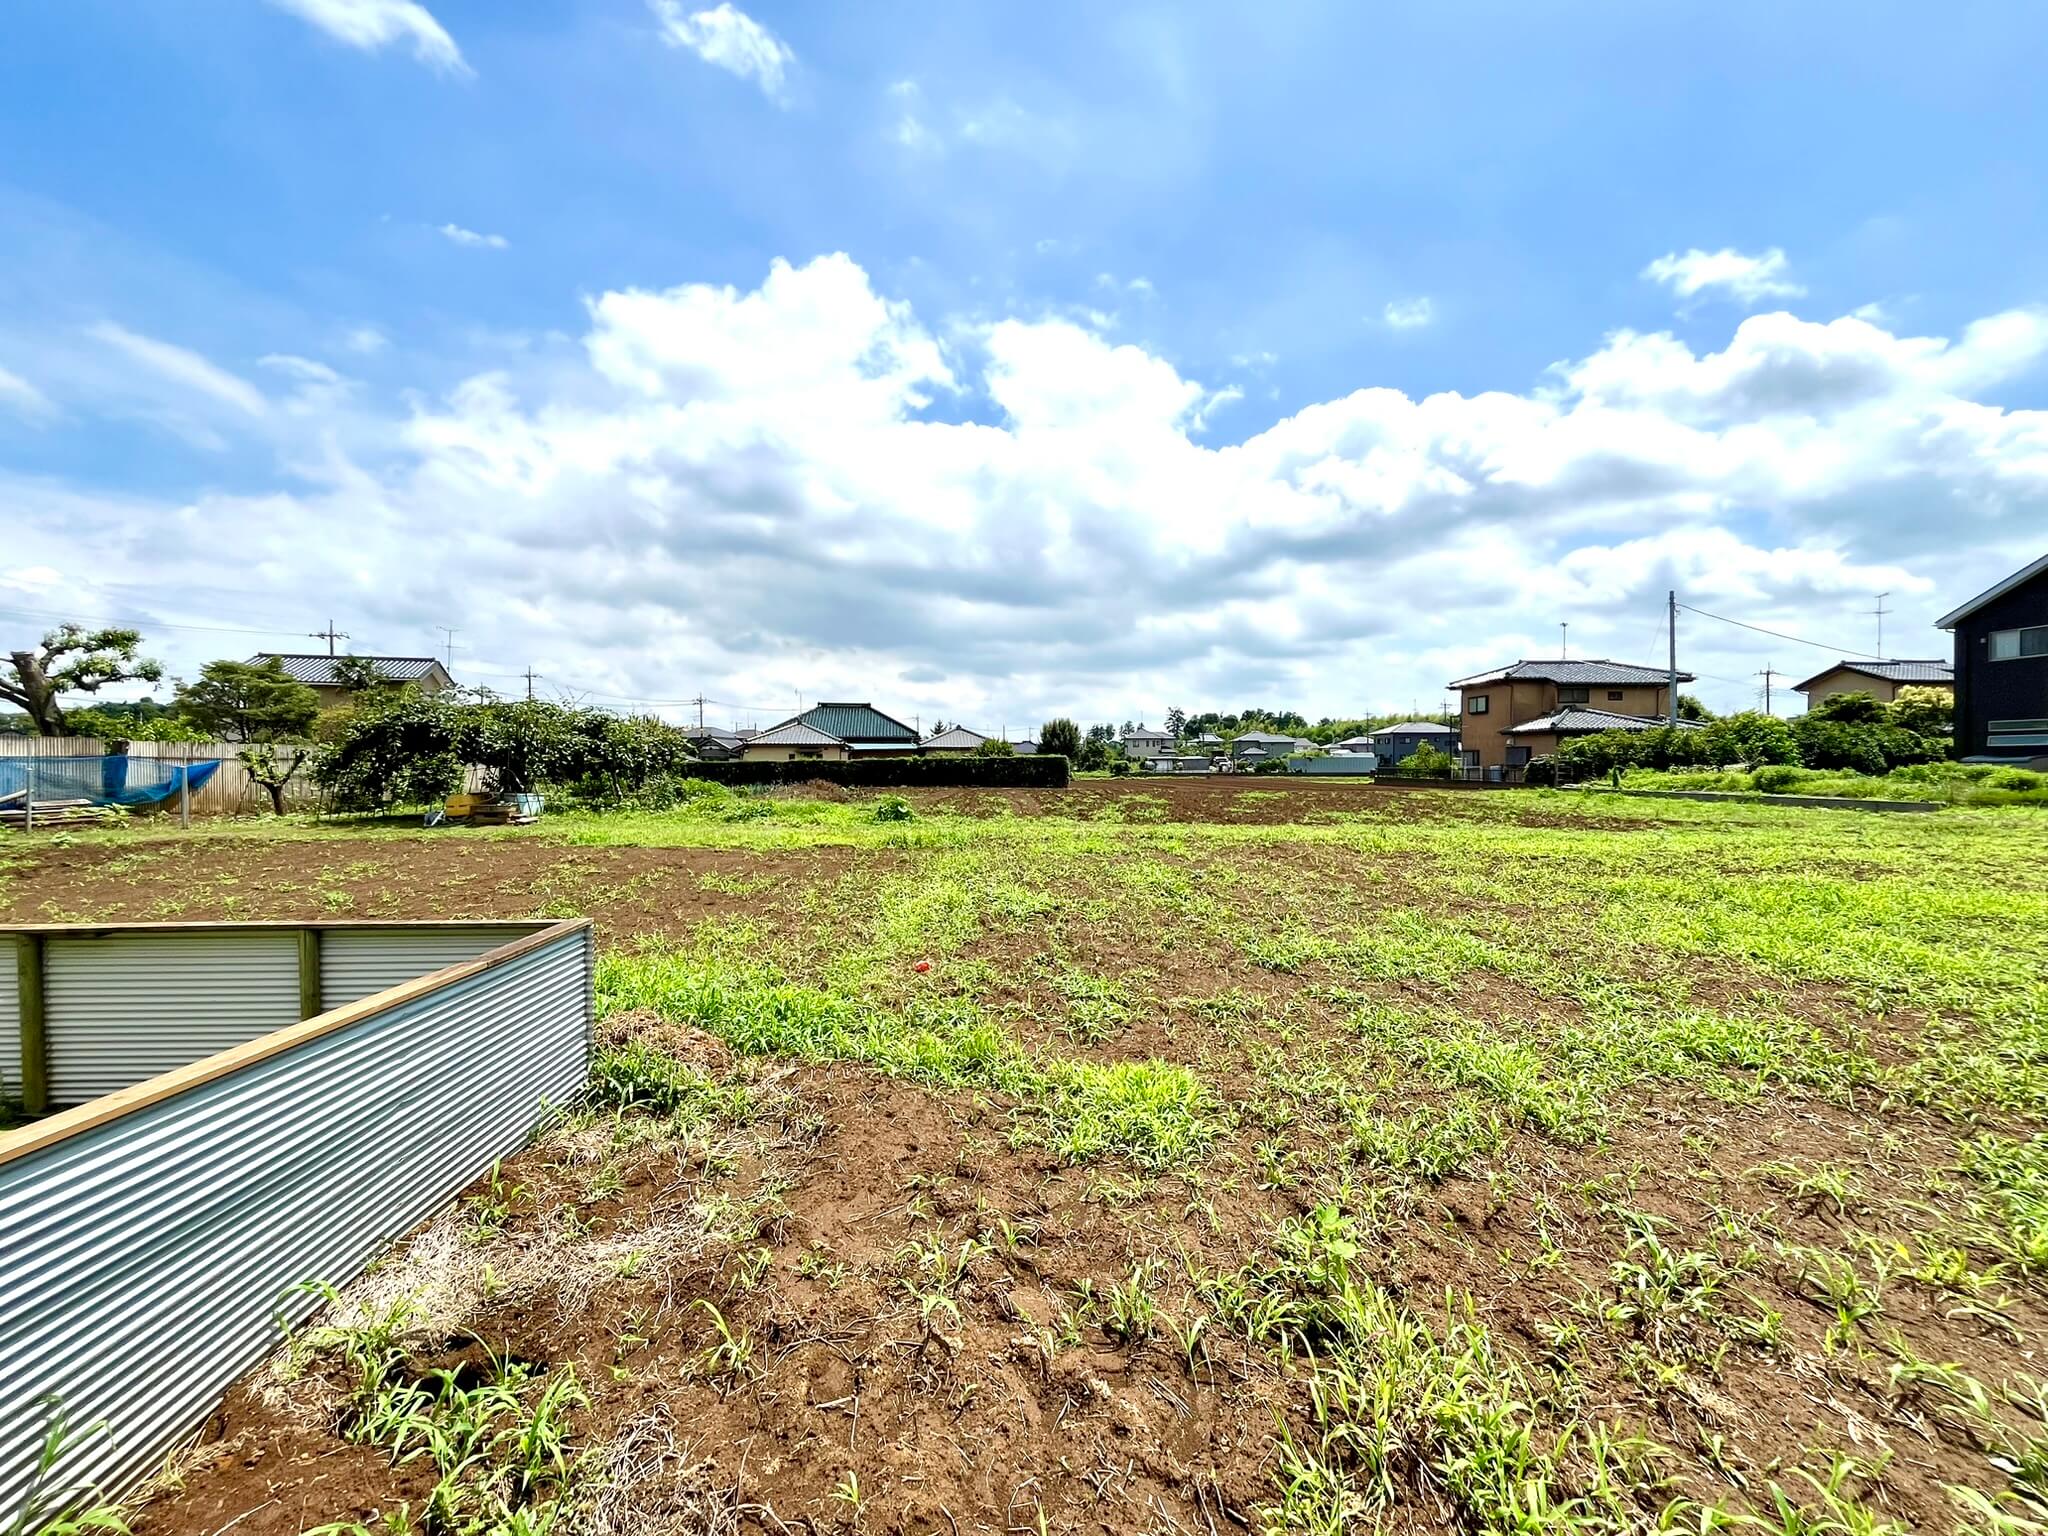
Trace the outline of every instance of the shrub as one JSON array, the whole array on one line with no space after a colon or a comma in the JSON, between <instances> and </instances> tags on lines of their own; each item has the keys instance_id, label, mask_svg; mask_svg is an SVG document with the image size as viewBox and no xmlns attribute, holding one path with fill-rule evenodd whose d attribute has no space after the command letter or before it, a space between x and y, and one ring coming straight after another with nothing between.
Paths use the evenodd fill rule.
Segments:
<instances>
[{"instance_id":1,"label":"shrub","mask_svg":"<svg viewBox=\"0 0 2048 1536\"><path fill-rule=\"evenodd\" d=\"M1908 686L1897 691L1889 711L1892 724L1922 736L1947 737L1954 733L1954 696L1950 689L1927 686Z\"/></svg>"},{"instance_id":2,"label":"shrub","mask_svg":"<svg viewBox=\"0 0 2048 1536\"><path fill-rule=\"evenodd\" d=\"M1796 764L1800 759L1798 742L1790 724L1774 717L1751 711L1733 715L1711 722L1701 734L1705 762L1720 766L1740 762L1753 768L1776 764Z\"/></svg>"},{"instance_id":3,"label":"shrub","mask_svg":"<svg viewBox=\"0 0 2048 1536\"><path fill-rule=\"evenodd\" d=\"M1801 782L1809 776L1804 769L1788 765L1771 765L1756 770L1750 777L1751 786L1759 792L1776 794L1793 792Z\"/></svg>"},{"instance_id":4,"label":"shrub","mask_svg":"<svg viewBox=\"0 0 2048 1536\"><path fill-rule=\"evenodd\" d=\"M1007 758L953 757L881 757L842 761L734 761L691 764L691 779L721 786L766 785L822 781L853 788L915 787L985 787L1066 788L1071 772L1067 758L1040 754Z\"/></svg>"},{"instance_id":5,"label":"shrub","mask_svg":"<svg viewBox=\"0 0 2048 1536\"><path fill-rule=\"evenodd\" d=\"M1108 759L1108 770L1113 777L1127 777L1132 771L1132 764L1129 758L1121 756L1116 756Z\"/></svg>"},{"instance_id":6,"label":"shrub","mask_svg":"<svg viewBox=\"0 0 2048 1536\"><path fill-rule=\"evenodd\" d=\"M976 755L982 757L1012 757L1016 755L1014 745L1007 740L999 738L989 738L980 743L976 750Z\"/></svg>"},{"instance_id":7,"label":"shrub","mask_svg":"<svg viewBox=\"0 0 2048 1536\"><path fill-rule=\"evenodd\" d=\"M1449 754L1425 742L1397 764L1394 771L1402 777L1449 779L1454 763Z\"/></svg>"},{"instance_id":8,"label":"shrub","mask_svg":"<svg viewBox=\"0 0 2048 1536\"><path fill-rule=\"evenodd\" d=\"M915 819L915 813L909 801L900 795L887 795L880 798L875 802L872 815L876 822L907 822Z\"/></svg>"}]
</instances>

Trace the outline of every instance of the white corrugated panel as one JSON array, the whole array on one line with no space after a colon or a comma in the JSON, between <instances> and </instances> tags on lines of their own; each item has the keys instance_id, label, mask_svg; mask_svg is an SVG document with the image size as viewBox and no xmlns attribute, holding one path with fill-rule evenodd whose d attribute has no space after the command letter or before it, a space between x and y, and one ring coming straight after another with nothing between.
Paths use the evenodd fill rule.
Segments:
<instances>
[{"instance_id":1,"label":"white corrugated panel","mask_svg":"<svg viewBox=\"0 0 2048 1536\"><path fill-rule=\"evenodd\" d=\"M330 1010L445 967L475 959L492 949L552 925L548 920L511 923L478 923L388 928L332 928L321 932L321 987L323 1008Z\"/></svg>"},{"instance_id":2,"label":"white corrugated panel","mask_svg":"<svg viewBox=\"0 0 2048 1536\"><path fill-rule=\"evenodd\" d=\"M0 937L0 1100L19 1100L23 1090L21 1070L20 1023L18 992L18 945L21 941Z\"/></svg>"},{"instance_id":3,"label":"white corrugated panel","mask_svg":"<svg viewBox=\"0 0 2048 1536\"><path fill-rule=\"evenodd\" d=\"M522 955L1 1164L0 1171L0 1503L0 1511L18 1508L43 1438L46 1394L58 1396L73 1425L107 1424L108 1435L77 1435L50 1476L59 1485L90 1482L112 1493L159 1464L166 1450L214 1411L226 1386L279 1342L276 1318L303 1319L312 1302L292 1289L308 1279L345 1283L382 1249L527 1141L550 1108L569 1104L586 1084L590 1021L589 930L584 926ZM346 1517L349 1511L308 1511L307 1522Z\"/></svg>"},{"instance_id":4,"label":"white corrugated panel","mask_svg":"<svg viewBox=\"0 0 2048 1536\"><path fill-rule=\"evenodd\" d=\"M47 938L44 947L45 1022L50 1100L55 1107L72 1106L137 1083L300 1021L297 936L289 929L244 929L177 933L116 933L103 938Z\"/></svg>"}]
</instances>

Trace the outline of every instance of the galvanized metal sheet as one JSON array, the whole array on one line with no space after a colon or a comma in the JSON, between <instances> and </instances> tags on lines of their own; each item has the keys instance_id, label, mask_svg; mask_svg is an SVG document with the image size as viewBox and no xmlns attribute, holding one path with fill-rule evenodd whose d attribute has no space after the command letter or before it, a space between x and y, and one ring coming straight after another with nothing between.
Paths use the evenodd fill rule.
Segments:
<instances>
[{"instance_id":1,"label":"galvanized metal sheet","mask_svg":"<svg viewBox=\"0 0 2048 1536\"><path fill-rule=\"evenodd\" d=\"M321 1000L323 1009L333 1009L449 965L474 959L494 948L552 925L544 920L497 924L480 923L382 928L339 928L324 930L321 935Z\"/></svg>"},{"instance_id":2,"label":"galvanized metal sheet","mask_svg":"<svg viewBox=\"0 0 2048 1536\"><path fill-rule=\"evenodd\" d=\"M124 1088L299 1021L298 955L296 934L286 929L255 929L113 934L97 938L49 937L44 942L45 1019L50 1097L53 1106L70 1106Z\"/></svg>"},{"instance_id":3,"label":"galvanized metal sheet","mask_svg":"<svg viewBox=\"0 0 2048 1536\"><path fill-rule=\"evenodd\" d=\"M587 1081L590 935L584 927L526 953L0 1166L0 1509L14 1510L27 1491L46 1421L41 1399L55 1393L77 1427L105 1422L110 1433L75 1440L51 1475L115 1490L144 1474L215 1409L223 1389L279 1342L277 1319L301 1320L314 1304L297 1286L309 1280L348 1281L391 1239L404 1233L529 1138L550 1107L572 1102ZM308 1510L309 1524L346 1515Z\"/></svg>"},{"instance_id":4,"label":"galvanized metal sheet","mask_svg":"<svg viewBox=\"0 0 2048 1536\"><path fill-rule=\"evenodd\" d=\"M18 1101L23 1093L18 986L18 939L11 941L0 935L0 1101Z\"/></svg>"}]
</instances>

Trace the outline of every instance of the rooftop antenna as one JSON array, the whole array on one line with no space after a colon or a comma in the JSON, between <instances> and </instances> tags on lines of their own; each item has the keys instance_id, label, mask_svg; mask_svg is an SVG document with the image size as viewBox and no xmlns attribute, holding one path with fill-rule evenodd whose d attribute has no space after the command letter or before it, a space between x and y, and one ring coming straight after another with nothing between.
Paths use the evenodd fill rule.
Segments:
<instances>
[{"instance_id":1,"label":"rooftop antenna","mask_svg":"<svg viewBox=\"0 0 2048 1536\"><path fill-rule=\"evenodd\" d=\"M309 638L324 638L328 644L327 654L331 657L335 655L335 644L337 640L349 638L347 633L337 631L331 617L325 630L316 632L310 632Z\"/></svg>"},{"instance_id":2,"label":"rooftop antenna","mask_svg":"<svg viewBox=\"0 0 2048 1536\"><path fill-rule=\"evenodd\" d=\"M1883 620L1887 611L1884 605L1885 600L1889 595L1888 591L1877 594L1874 612L1877 626L1877 638L1876 653L1879 658L1883 659Z\"/></svg>"},{"instance_id":3,"label":"rooftop antenna","mask_svg":"<svg viewBox=\"0 0 2048 1536\"><path fill-rule=\"evenodd\" d=\"M456 628L438 625L433 627L441 629L446 638L446 652L445 665L452 675L452 653L455 646L452 636L460 630Z\"/></svg>"},{"instance_id":4,"label":"rooftop antenna","mask_svg":"<svg viewBox=\"0 0 2048 1536\"><path fill-rule=\"evenodd\" d=\"M1560 660L1568 659L1568 621L1560 623L1561 640L1560 645Z\"/></svg>"}]
</instances>

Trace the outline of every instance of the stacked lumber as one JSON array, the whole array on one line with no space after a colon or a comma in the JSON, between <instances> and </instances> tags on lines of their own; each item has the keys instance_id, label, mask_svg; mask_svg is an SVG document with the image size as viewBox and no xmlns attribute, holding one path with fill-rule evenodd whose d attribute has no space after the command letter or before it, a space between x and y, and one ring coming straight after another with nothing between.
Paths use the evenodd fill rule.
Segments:
<instances>
[{"instance_id":1,"label":"stacked lumber","mask_svg":"<svg viewBox=\"0 0 2048 1536\"><path fill-rule=\"evenodd\" d=\"M24 791L0 797L0 826L39 828L95 824L112 819L116 813L85 798L27 801Z\"/></svg>"}]
</instances>

